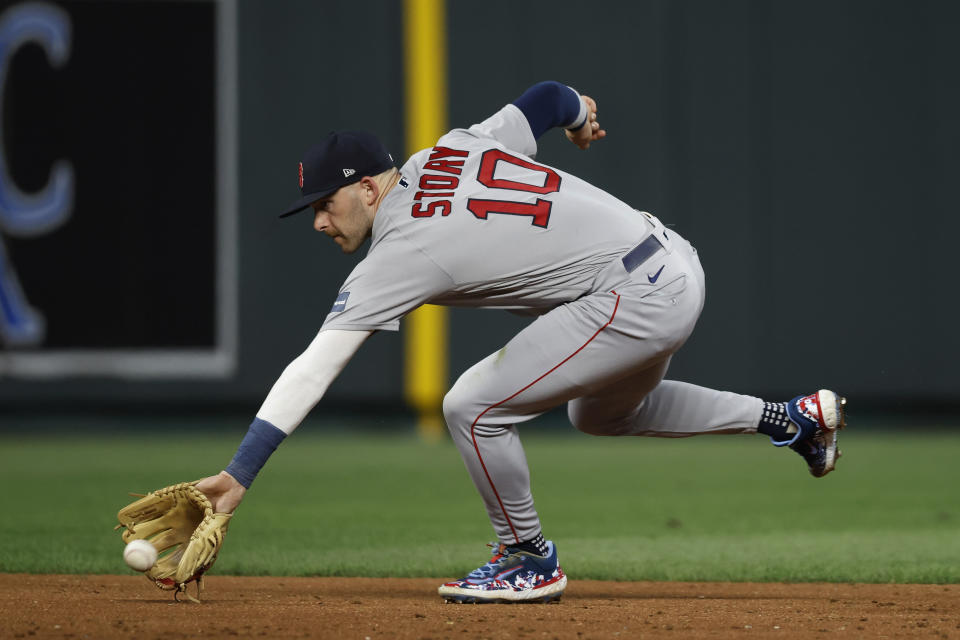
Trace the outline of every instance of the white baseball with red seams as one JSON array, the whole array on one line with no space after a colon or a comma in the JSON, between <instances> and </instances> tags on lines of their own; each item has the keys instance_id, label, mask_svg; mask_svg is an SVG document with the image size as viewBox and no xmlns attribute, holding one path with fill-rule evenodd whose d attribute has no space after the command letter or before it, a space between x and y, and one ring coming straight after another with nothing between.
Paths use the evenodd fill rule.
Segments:
<instances>
[{"instance_id":1,"label":"white baseball with red seams","mask_svg":"<svg viewBox=\"0 0 960 640\"><path fill-rule=\"evenodd\" d=\"M157 549L147 540L139 539L132 541L125 546L123 553L123 558L125 562L130 568L143 573L153 567L157 560L158 556Z\"/></svg>"}]
</instances>

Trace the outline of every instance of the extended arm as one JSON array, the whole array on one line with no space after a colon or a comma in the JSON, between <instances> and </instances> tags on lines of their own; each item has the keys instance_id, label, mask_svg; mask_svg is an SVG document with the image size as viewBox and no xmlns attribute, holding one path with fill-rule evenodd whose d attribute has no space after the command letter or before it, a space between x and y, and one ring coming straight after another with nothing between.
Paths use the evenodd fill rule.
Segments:
<instances>
[{"instance_id":1,"label":"extended arm","mask_svg":"<svg viewBox=\"0 0 960 640\"><path fill-rule=\"evenodd\" d=\"M293 431L322 397L329 386L372 331L321 330L305 351L288 365L268 394L230 464L218 475L203 479L197 486L212 501L215 512L232 513L266 461L283 439Z\"/></svg>"}]
</instances>

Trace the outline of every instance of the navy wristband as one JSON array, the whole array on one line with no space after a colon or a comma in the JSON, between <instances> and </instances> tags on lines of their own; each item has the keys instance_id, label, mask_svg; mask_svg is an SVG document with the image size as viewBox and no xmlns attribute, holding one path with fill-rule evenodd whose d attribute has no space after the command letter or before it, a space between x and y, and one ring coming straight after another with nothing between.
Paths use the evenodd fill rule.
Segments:
<instances>
[{"instance_id":1,"label":"navy wristband","mask_svg":"<svg viewBox=\"0 0 960 640\"><path fill-rule=\"evenodd\" d=\"M579 118L581 102L576 93L569 87L553 80L535 84L512 103L521 110L528 122L535 139L539 139L542 134L551 128L566 125Z\"/></svg>"},{"instance_id":2,"label":"navy wristband","mask_svg":"<svg viewBox=\"0 0 960 640\"><path fill-rule=\"evenodd\" d=\"M251 424L235 455L225 471L237 480L240 484L249 489L253 481L267 460L287 434L269 422L256 417Z\"/></svg>"}]
</instances>

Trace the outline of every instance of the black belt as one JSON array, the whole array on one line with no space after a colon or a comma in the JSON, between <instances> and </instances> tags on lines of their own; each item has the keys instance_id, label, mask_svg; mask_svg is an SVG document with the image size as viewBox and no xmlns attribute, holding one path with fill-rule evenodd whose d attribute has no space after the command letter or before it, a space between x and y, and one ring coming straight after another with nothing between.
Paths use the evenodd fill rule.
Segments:
<instances>
[{"instance_id":1,"label":"black belt","mask_svg":"<svg viewBox=\"0 0 960 640\"><path fill-rule=\"evenodd\" d=\"M665 248L654 232L643 241L623 256L622 261L624 267L628 273L632 272L658 251Z\"/></svg>"}]
</instances>

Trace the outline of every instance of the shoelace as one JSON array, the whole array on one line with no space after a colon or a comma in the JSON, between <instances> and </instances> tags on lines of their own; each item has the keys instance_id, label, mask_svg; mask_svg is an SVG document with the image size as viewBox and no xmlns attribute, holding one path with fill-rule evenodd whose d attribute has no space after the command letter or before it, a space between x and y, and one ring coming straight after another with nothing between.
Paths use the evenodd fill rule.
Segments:
<instances>
[{"instance_id":1,"label":"shoelace","mask_svg":"<svg viewBox=\"0 0 960 640\"><path fill-rule=\"evenodd\" d=\"M485 565L474 570L466 577L470 578L481 579L490 577L496 573L501 567L502 561L511 554L507 547L498 543L488 543L488 546L494 549L494 554L491 558Z\"/></svg>"}]
</instances>

